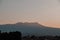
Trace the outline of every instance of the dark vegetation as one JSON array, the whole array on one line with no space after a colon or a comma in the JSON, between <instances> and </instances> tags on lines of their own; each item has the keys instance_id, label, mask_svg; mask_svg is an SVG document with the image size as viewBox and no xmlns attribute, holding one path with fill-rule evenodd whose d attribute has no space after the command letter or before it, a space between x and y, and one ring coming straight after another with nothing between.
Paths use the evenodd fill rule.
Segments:
<instances>
[{"instance_id":1,"label":"dark vegetation","mask_svg":"<svg viewBox=\"0 0 60 40\"><path fill-rule=\"evenodd\" d=\"M6 33L8 32L1 32L0 30L0 40L21 40L21 32L15 31L17 32L12 32Z\"/></svg>"},{"instance_id":2,"label":"dark vegetation","mask_svg":"<svg viewBox=\"0 0 60 40\"><path fill-rule=\"evenodd\" d=\"M23 40L60 40L60 36L37 36L31 35L33 36L27 36L23 37Z\"/></svg>"},{"instance_id":3,"label":"dark vegetation","mask_svg":"<svg viewBox=\"0 0 60 40\"><path fill-rule=\"evenodd\" d=\"M45 36L39 36L31 35L23 36L22 38L22 33L18 31L12 32L1 32L0 30L0 40L60 40L60 36L47 36L49 35Z\"/></svg>"}]
</instances>

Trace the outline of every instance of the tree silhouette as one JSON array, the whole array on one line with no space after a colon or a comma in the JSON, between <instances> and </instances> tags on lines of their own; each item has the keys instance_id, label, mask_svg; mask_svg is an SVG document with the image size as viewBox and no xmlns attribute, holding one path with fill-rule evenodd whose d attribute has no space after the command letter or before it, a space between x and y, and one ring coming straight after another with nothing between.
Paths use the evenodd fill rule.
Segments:
<instances>
[{"instance_id":1,"label":"tree silhouette","mask_svg":"<svg viewBox=\"0 0 60 40\"><path fill-rule=\"evenodd\" d=\"M0 31L0 40L21 40L21 34L22 36L21 32L15 31L17 32L8 32L10 33L5 32L1 33Z\"/></svg>"}]
</instances>

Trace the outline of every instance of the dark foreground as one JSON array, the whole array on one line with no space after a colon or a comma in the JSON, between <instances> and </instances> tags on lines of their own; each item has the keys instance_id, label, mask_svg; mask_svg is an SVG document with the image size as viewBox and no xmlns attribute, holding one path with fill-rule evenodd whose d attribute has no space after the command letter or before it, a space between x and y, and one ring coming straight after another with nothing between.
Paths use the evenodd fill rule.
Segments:
<instances>
[{"instance_id":1,"label":"dark foreground","mask_svg":"<svg viewBox=\"0 0 60 40\"><path fill-rule=\"evenodd\" d=\"M23 36L23 40L60 40L60 36L38 36L40 37L32 36L30 37L28 36L24 37Z\"/></svg>"},{"instance_id":2,"label":"dark foreground","mask_svg":"<svg viewBox=\"0 0 60 40\"><path fill-rule=\"evenodd\" d=\"M10 33L4 32L2 33L0 30L0 40L60 40L60 36L34 36L36 35L29 36L29 35L22 37L22 33L18 31L14 32L8 32Z\"/></svg>"}]
</instances>

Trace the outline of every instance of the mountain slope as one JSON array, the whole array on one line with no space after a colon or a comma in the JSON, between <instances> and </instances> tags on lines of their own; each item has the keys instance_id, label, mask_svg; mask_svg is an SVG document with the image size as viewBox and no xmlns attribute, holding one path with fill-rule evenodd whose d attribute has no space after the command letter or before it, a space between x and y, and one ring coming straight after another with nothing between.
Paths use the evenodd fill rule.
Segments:
<instances>
[{"instance_id":1,"label":"mountain slope","mask_svg":"<svg viewBox=\"0 0 60 40\"><path fill-rule=\"evenodd\" d=\"M6 32L13 31L20 31L24 34L23 35L29 34L42 35L60 35L60 29L56 28L52 28L46 27L40 24L36 23L22 23L18 22L20 23L12 24L0 25L0 30L5 31L3 32L8 31Z\"/></svg>"}]
</instances>

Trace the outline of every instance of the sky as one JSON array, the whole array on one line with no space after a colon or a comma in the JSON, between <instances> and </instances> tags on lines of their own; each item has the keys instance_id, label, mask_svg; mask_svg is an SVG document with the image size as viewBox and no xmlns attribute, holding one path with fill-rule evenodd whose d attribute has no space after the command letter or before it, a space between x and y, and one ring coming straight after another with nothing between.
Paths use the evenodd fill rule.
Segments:
<instances>
[{"instance_id":1,"label":"sky","mask_svg":"<svg viewBox=\"0 0 60 40\"><path fill-rule=\"evenodd\" d=\"M60 28L60 0L0 0L0 24L6 24L20 22L37 22L46 26L53 27Z\"/></svg>"}]
</instances>

